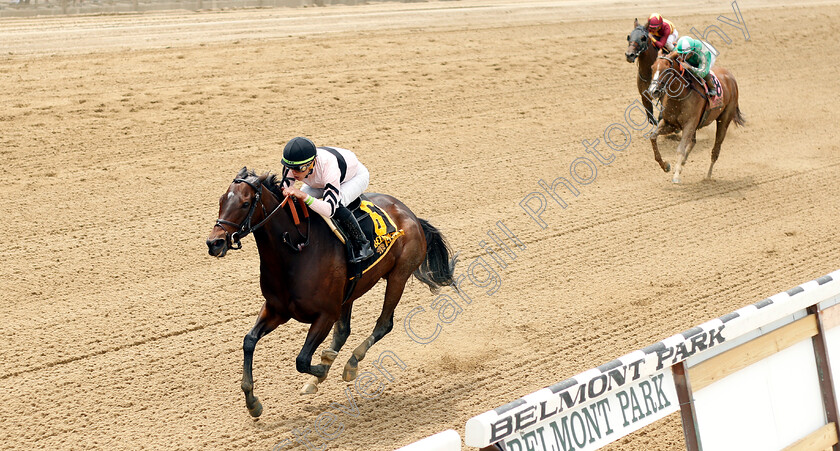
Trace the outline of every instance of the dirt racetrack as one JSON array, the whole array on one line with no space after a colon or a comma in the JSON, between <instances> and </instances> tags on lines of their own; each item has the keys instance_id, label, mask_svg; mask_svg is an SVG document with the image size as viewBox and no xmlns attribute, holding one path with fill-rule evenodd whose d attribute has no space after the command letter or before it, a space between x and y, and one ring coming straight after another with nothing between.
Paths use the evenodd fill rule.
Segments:
<instances>
[{"instance_id":1,"label":"dirt racetrack","mask_svg":"<svg viewBox=\"0 0 840 451\"><path fill-rule=\"evenodd\" d=\"M3 161L0 206L7 240L0 265L0 392L0 442L12 449L272 449L295 449L390 450L450 427L462 432L467 418L840 267L840 145L837 71L840 51L831 38L840 32L840 2L739 1L749 36L715 18L734 15L729 1L670 2L659 10L684 33L718 23L729 37L716 64L730 69L738 80L747 127L730 129L712 180L703 182L715 131L703 128L678 186L654 163L649 142L634 130L628 149L614 153L603 143L603 132L637 99L635 69L623 56L634 17L644 18L652 8L627 1L467 1L290 9L1 20L0 152ZM282 143L296 135L354 150L373 173L370 191L392 193L441 230L461 256L459 275L480 255L495 265L479 244L500 220L527 245L505 269L494 266L501 284L493 294L467 281L462 286L473 302L429 344L416 343L405 333L404 318L417 305L427 310L413 318L415 333L429 335L435 328L434 295L412 280L396 312L396 328L368 353L371 360L387 349L404 361L376 397L355 397L356 407L333 417L331 442L316 434L316 419L334 403L349 405L336 367L314 397L296 394L307 378L294 370L307 325L289 322L259 342L255 356L255 389L266 409L258 422L248 417L240 389L242 342L261 304L256 247L249 236L241 250L219 260L209 257L204 242L218 213L218 200L240 167L279 171ZM602 155L613 156L564 208L550 201L539 227L518 204L544 181L566 176L577 157L590 157L581 141L599 139ZM609 449L678 449L684 446L678 414L614 443ZM355 303L352 334L336 363L343 365L353 348L370 333L380 309L384 283ZM676 141L662 138L666 159L672 161Z\"/></svg>"}]
</instances>

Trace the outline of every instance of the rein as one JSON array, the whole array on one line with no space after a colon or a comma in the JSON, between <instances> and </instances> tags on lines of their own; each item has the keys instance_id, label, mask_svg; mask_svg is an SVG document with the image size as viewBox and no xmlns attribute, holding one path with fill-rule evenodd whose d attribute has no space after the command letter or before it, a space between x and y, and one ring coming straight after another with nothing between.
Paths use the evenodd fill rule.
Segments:
<instances>
[{"instance_id":1,"label":"rein","mask_svg":"<svg viewBox=\"0 0 840 451\"><path fill-rule=\"evenodd\" d=\"M225 231L225 235L228 247L232 249L241 249L241 240L249 234L257 230L265 224L272 218L274 214L288 204L290 208L295 226L301 225L296 208L296 200L293 196L291 203L289 202L290 196L285 197L270 213L266 212L265 204L262 201L262 191L263 187L262 183L255 184L246 179L236 178L232 183L245 183L254 189L255 193L254 199L250 206L248 214L241 224L234 223L220 218L216 220L214 227L220 227ZM287 244L293 251L299 252L309 244L309 231L311 226L307 206L302 203L303 214L307 220L307 234L305 235L295 227L300 237L304 239L303 243L295 245L292 241L288 232L284 232L283 237L283 242ZM263 212L264 218L255 225L250 224L258 202ZM236 227L235 231L231 234L224 226ZM279 202L276 196L270 191L268 192Z\"/></svg>"},{"instance_id":2,"label":"rein","mask_svg":"<svg viewBox=\"0 0 840 451\"><path fill-rule=\"evenodd\" d=\"M672 97L677 101L681 101L685 99L691 95L691 89L700 94L702 98L704 95L696 87L692 86L692 84L684 75L685 69L680 66L680 70L674 68L675 65L677 65L676 61L666 56L659 55L656 59L663 59L668 61L672 65L668 68L678 74L680 77L690 89L684 96L678 98ZM685 90L685 87L681 88Z\"/></svg>"},{"instance_id":3,"label":"rein","mask_svg":"<svg viewBox=\"0 0 840 451\"><path fill-rule=\"evenodd\" d=\"M303 235L297 227L295 229L300 237L304 239L304 242L296 245L292 243L289 232L283 232L283 242L289 246L294 252L299 252L309 244L309 239L311 235L311 221L306 203L301 202L302 211L307 223L307 234ZM296 206L297 204L297 199L292 196L286 196L281 206L287 203L290 198L293 200L287 205L289 205L295 226L298 226L300 222Z\"/></svg>"}]
</instances>

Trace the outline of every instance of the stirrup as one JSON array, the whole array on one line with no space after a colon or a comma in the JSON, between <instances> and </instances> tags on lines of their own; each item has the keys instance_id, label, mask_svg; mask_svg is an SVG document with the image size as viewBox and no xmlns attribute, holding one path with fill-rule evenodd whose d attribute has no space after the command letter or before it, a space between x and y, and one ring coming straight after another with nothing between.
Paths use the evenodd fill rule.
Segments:
<instances>
[{"instance_id":1,"label":"stirrup","mask_svg":"<svg viewBox=\"0 0 840 451\"><path fill-rule=\"evenodd\" d=\"M360 263L374 255L374 253L368 242L363 245L361 245L357 255L351 258L350 261L352 263Z\"/></svg>"}]
</instances>

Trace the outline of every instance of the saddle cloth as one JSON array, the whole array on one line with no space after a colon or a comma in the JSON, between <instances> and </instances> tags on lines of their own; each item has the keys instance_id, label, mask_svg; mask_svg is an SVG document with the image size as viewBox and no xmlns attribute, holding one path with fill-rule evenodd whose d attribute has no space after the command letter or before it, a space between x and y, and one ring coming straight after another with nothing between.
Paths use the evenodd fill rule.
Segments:
<instances>
[{"instance_id":1,"label":"saddle cloth","mask_svg":"<svg viewBox=\"0 0 840 451\"><path fill-rule=\"evenodd\" d=\"M360 263L361 275L374 266L388 253L396 239L404 234L403 230L397 228L392 218L382 209L370 201L366 196L362 195L359 199L352 202L348 207L356 218L363 232L370 242L374 255ZM350 251L347 238L343 236L341 231L330 218L322 216L333 231L337 238L348 247L348 254Z\"/></svg>"},{"instance_id":2,"label":"saddle cloth","mask_svg":"<svg viewBox=\"0 0 840 451\"><path fill-rule=\"evenodd\" d=\"M716 75L712 70L711 75L716 89L718 93L718 96L714 98L708 95L708 87L707 87L704 79L703 83L704 87L706 88L706 92L709 104L709 108L713 109L721 107L723 102L723 89L721 83Z\"/></svg>"}]
</instances>

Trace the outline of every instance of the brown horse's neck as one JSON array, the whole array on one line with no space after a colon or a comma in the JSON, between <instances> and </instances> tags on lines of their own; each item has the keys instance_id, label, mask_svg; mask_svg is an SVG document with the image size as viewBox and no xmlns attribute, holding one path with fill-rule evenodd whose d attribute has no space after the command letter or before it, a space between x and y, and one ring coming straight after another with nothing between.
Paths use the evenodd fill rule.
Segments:
<instances>
[{"instance_id":1,"label":"brown horse's neck","mask_svg":"<svg viewBox=\"0 0 840 451\"><path fill-rule=\"evenodd\" d=\"M680 89L675 92L666 92L665 96L672 102L680 102L685 101L687 97L691 96L692 86L691 88L692 75L686 71L684 75L680 75L679 66L667 66L662 72L668 71L669 77L665 84L668 88L673 87L679 87Z\"/></svg>"},{"instance_id":2,"label":"brown horse's neck","mask_svg":"<svg viewBox=\"0 0 840 451\"><path fill-rule=\"evenodd\" d=\"M638 63L639 67L638 69L640 77L649 82L651 80L652 72L652 66L657 59L658 51L654 45L648 45L647 49L638 56Z\"/></svg>"},{"instance_id":3,"label":"brown horse's neck","mask_svg":"<svg viewBox=\"0 0 840 451\"><path fill-rule=\"evenodd\" d=\"M308 260L317 261L326 256L325 248L329 246L336 246L341 244L333 235L326 223L313 211L309 211L309 219L304 218L300 207L298 206L298 213L301 224L295 225L289 213L289 205L274 214L261 228L255 231L254 235L261 261L261 271L271 271L274 278L280 278L284 283L297 266L309 264ZM270 201L266 201L265 207L269 213L279 204L272 196ZM285 242L285 237L292 243ZM343 254L343 247L339 250ZM297 247L304 244L302 248Z\"/></svg>"}]
</instances>

